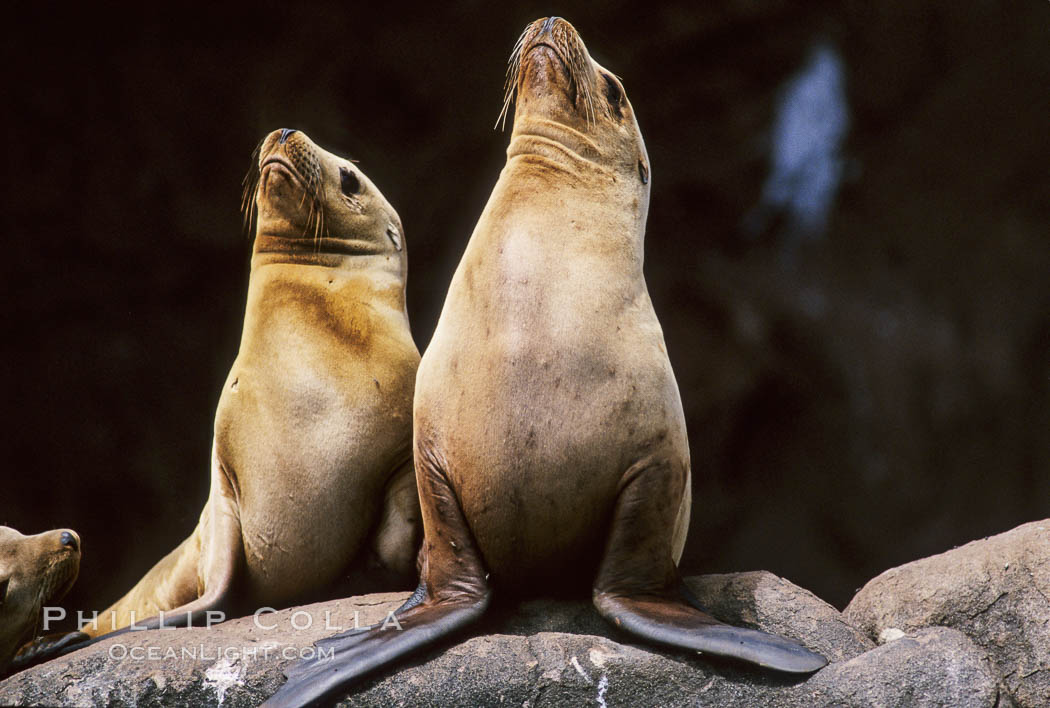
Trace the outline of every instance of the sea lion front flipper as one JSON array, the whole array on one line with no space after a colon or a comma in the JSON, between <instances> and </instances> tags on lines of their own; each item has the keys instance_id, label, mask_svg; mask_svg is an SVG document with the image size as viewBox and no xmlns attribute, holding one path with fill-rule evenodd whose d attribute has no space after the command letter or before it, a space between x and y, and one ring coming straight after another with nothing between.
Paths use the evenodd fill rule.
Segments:
<instances>
[{"instance_id":1,"label":"sea lion front flipper","mask_svg":"<svg viewBox=\"0 0 1050 708\"><path fill-rule=\"evenodd\" d=\"M59 632L41 636L23 645L12 659L5 671L4 675L16 673L35 665L47 661L85 646L90 638L88 634L78 631L71 632Z\"/></svg>"},{"instance_id":2,"label":"sea lion front flipper","mask_svg":"<svg viewBox=\"0 0 1050 708\"><path fill-rule=\"evenodd\" d=\"M178 607L164 611L163 618L159 615L135 623L135 629L155 629L162 626L169 627L197 626L210 620L209 612L229 612L233 603L232 590L238 574L242 572L244 561L244 549L234 473L223 465L217 453L213 450L213 467L209 499L201 516L200 528L203 532L197 569L199 597Z\"/></svg>"},{"instance_id":3,"label":"sea lion front flipper","mask_svg":"<svg viewBox=\"0 0 1050 708\"><path fill-rule=\"evenodd\" d=\"M682 472L683 466L661 459L646 459L633 466L626 473L621 484L606 549L593 592L593 601L600 614L622 630L653 643L738 659L776 670L792 673L810 673L827 665L827 659L791 640L757 630L735 627L721 622L683 600L680 591L681 582L671 556L672 538L678 505L688 475Z\"/></svg>"},{"instance_id":4,"label":"sea lion front flipper","mask_svg":"<svg viewBox=\"0 0 1050 708\"><path fill-rule=\"evenodd\" d=\"M366 631L355 630L318 642L318 656L289 666L284 671L288 681L263 705L269 708L312 705L322 701L365 675L430 646L480 618L487 608L491 595L484 566L455 494L437 456L430 453L427 445L420 445L416 455L417 481L425 534L420 586L411 598L379 627Z\"/></svg>"},{"instance_id":5,"label":"sea lion front flipper","mask_svg":"<svg viewBox=\"0 0 1050 708\"><path fill-rule=\"evenodd\" d=\"M170 627L199 626L215 619L206 613L218 611L225 612L231 609L233 583L243 566L244 553L235 487L231 472L224 467L213 449L213 462L209 497L194 533L151 569L126 595L84 628L96 640L114 637L132 631ZM105 627L108 617L110 632L100 631L100 626Z\"/></svg>"}]
</instances>

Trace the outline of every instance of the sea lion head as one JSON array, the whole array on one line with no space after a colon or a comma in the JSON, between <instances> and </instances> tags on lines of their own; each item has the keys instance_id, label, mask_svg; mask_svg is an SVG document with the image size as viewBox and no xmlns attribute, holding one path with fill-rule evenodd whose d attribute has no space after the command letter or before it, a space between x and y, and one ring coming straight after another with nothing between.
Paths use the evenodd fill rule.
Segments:
<instances>
[{"instance_id":1,"label":"sea lion head","mask_svg":"<svg viewBox=\"0 0 1050 708\"><path fill-rule=\"evenodd\" d=\"M633 183L638 192L648 195L649 160L633 108L619 78L592 59L578 33L569 22L556 16L536 20L527 26L512 51L508 68L505 101L501 118L505 118L511 104L515 103L513 136L533 136L557 142L585 158L593 160Z\"/></svg>"},{"instance_id":2,"label":"sea lion head","mask_svg":"<svg viewBox=\"0 0 1050 708\"><path fill-rule=\"evenodd\" d=\"M302 130L280 129L269 134L258 147L258 159L245 181L245 201L246 219L257 218L256 249L269 252L392 255L404 260L403 228L398 214L366 175L350 160L321 149Z\"/></svg>"},{"instance_id":3,"label":"sea lion head","mask_svg":"<svg viewBox=\"0 0 1050 708\"><path fill-rule=\"evenodd\" d=\"M6 666L19 647L32 638L40 626L43 607L49 603L60 600L72 586L77 577L81 555L79 537L72 530L57 530L26 537L12 528L0 526L0 669Z\"/></svg>"}]
</instances>

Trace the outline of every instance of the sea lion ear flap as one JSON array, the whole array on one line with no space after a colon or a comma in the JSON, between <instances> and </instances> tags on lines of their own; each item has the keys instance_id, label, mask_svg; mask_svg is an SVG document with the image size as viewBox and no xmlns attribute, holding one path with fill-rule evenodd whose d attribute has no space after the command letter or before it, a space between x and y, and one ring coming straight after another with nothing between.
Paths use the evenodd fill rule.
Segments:
<instances>
[{"instance_id":1,"label":"sea lion ear flap","mask_svg":"<svg viewBox=\"0 0 1050 708\"><path fill-rule=\"evenodd\" d=\"M403 248L402 237L399 229L395 224L391 223L387 225L386 233L394 245L397 251L401 251Z\"/></svg>"},{"instance_id":2,"label":"sea lion ear flap","mask_svg":"<svg viewBox=\"0 0 1050 708\"><path fill-rule=\"evenodd\" d=\"M638 161L638 170L639 176L643 185L647 185L649 181L649 168L645 158L641 157Z\"/></svg>"}]
</instances>

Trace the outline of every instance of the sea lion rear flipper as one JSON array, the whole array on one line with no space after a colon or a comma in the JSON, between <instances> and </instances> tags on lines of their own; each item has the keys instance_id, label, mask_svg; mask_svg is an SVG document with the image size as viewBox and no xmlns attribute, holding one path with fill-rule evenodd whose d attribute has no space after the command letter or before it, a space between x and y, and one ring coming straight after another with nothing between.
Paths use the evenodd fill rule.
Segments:
<instances>
[{"instance_id":1,"label":"sea lion rear flipper","mask_svg":"<svg viewBox=\"0 0 1050 708\"><path fill-rule=\"evenodd\" d=\"M594 601L600 613L624 631L656 644L698 651L709 654L738 659L776 670L791 673L811 673L827 665L826 659L791 640L757 630L737 627L725 624L702 612L666 596L615 596L596 593Z\"/></svg>"},{"instance_id":2,"label":"sea lion rear flipper","mask_svg":"<svg viewBox=\"0 0 1050 708\"><path fill-rule=\"evenodd\" d=\"M425 527L430 530L425 541L421 584L414 595L395 614L395 619L387 618L380 627L364 631L356 630L318 642L318 657L292 664L283 671L289 680L263 705L270 708L309 705L322 701L361 677L431 645L477 620L487 609L491 594L479 552L461 511L457 498L436 456L421 446L416 456L421 509Z\"/></svg>"},{"instance_id":3,"label":"sea lion rear flipper","mask_svg":"<svg viewBox=\"0 0 1050 708\"><path fill-rule=\"evenodd\" d=\"M602 616L624 631L654 643L743 660L768 668L791 673L810 673L827 665L826 659L791 640L757 630L736 627L722 623L699 609L695 599L681 593L681 582L671 556L673 530L683 485L688 478L674 463L657 459L648 459L639 462L626 472L622 481L607 545L593 593L594 604Z\"/></svg>"}]
</instances>

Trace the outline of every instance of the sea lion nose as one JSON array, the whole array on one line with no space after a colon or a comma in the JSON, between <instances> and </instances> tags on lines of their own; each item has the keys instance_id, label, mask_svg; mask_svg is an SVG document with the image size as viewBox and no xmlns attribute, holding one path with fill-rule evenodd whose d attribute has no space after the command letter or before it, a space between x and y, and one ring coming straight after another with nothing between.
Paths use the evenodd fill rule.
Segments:
<instances>
[{"instance_id":1,"label":"sea lion nose","mask_svg":"<svg viewBox=\"0 0 1050 708\"><path fill-rule=\"evenodd\" d=\"M295 129L282 129L278 144L283 145L286 141L289 136L298 131Z\"/></svg>"},{"instance_id":2,"label":"sea lion nose","mask_svg":"<svg viewBox=\"0 0 1050 708\"><path fill-rule=\"evenodd\" d=\"M540 31L538 32L538 36L543 36L550 33L555 23L561 18L557 16L551 16L546 19L541 27Z\"/></svg>"},{"instance_id":3,"label":"sea lion nose","mask_svg":"<svg viewBox=\"0 0 1050 708\"><path fill-rule=\"evenodd\" d=\"M62 545L72 548L75 551L79 550L79 540L75 534L69 531L63 531L60 537L60 541Z\"/></svg>"}]
</instances>

